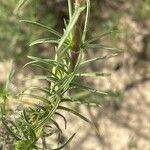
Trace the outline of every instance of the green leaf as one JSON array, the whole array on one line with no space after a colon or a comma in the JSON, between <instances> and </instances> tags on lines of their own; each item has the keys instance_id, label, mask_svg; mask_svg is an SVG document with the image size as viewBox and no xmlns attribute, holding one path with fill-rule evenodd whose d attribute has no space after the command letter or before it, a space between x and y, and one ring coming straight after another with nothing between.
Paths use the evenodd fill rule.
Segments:
<instances>
[{"instance_id":1,"label":"green leaf","mask_svg":"<svg viewBox=\"0 0 150 150\"><path fill-rule=\"evenodd\" d=\"M86 37L88 25L90 14L90 0L86 0L86 8L87 6L86 15L85 22L83 31L82 40L84 42Z\"/></svg>"},{"instance_id":2,"label":"green leaf","mask_svg":"<svg viewBox=\"0 0 150 150\"><path fill-rule=\"evenodd\" d=\"M115 47L105 45L99 44L88 44L87 43L86 48L91 49L102 49L111 50L117 52L121 52L121 50Z\"/></svg>"},{"instance_id":3,"label":"green leaf","mask_svg":"<svg viewBox=\"0 0 150 150\"><path fill-rule=\"evenodd\" d=\"M55 120L51 119L50 119L52 122L56 127L59 131L61 134L62 132L62 131L59 125Z\"/></svg>"},{"instance_id":4,"label":"green leaf","mask_svg":"<svg viewBox=\"0 0 150 150\"><path fill-rule=\"evenodd\" d=\"M78 88L89 91L93 93L95 93L103 95L108 95L108 93L103 91L93 89L93 88L87 86L74 82L72 83L71 84L77 88Z\"/></svg>"},{"instance_id":5,"label":"green leaf","mask_svg":"<svg viewBox=\"0 0 150 150\"><path fill-rule=\"evenodd\" d=\"M11 128L9 128L7 124L9 123L6 123L5 119L2 117L1 120L3 124L5 127L5 128L9 134L13 137L15 138L13 139L20 140L20 138L13 132Z\"/></svg>"},{"instance_id":6,"label":"green leaf","mask_svg":"<svg viewBox=\"0 0 150 150\"><path fill-rule=\"evenodd\" d=\"M73 79L75 75L76 74L72 73L68 75L64 78L62 83L60 87L59 86L59 90L56 91L55 94L60 95L61 94L62 95L69 89L69 85ZM56 86L57 86L57 85L56 84Z\"/></svg>"},{"instance_id":7,"label":"green leaf","mask_svg":"<svg viewBox=\"0 0 150 150\"><path fill-rule=\"evenodd\" d=\"M107 77L111 75L110 73L103 73L97 72L93 72L91 73L82 73L76 74L76 76L85 77L96 77L100 76L103 77Z\"/></svg>"},{"instance_id":8,"label":"green leaf","mask_svg":"<svg viewBox=\"0 0 150 150\"><path fill-rule=\"evenodd\" d=\"M46 124L49 119L50 118L51 118L57 109L61 100L60 97L53 95L53 100L55 100L53 103L53 107L49 112L49 113L46 117L41 119L37 124L36 129L37 129L45 124Z\"/></svg>"},{"instance_id":9,"label":"green leaf","mask_svg":"<svg viewBox=\"0 0 150 150\"><path fill-rule=\"evenodd\" d=\"M47 30L48 31L53 34L59 37L61 37L61 34L59 33L53 29L40 23L32 21L26 20L20 20L20 22L22 22L26 23L40 27Z\"/></svg>"},{"instance_id":10,"label":"green leaf","mask_svg":"<svg viewBox=\"0 0 150 150\"><path fill-rule=\"evenodd\" d=\"M58 44L58 40L47 38L43 38L45 39L40 39L36 40L29 44L31 45L28 46L34 46L34 45L46 43L50 43L54 44L54 43Z\"/></svg>"},{"instance_id":11,"label":"green leaf","mask_svg":"<svg viewBox=\"0 0 150 150\"><path fill-rule=\"evenodd\" d=\"M49 95L50 93L49 89L45 87L44 88L36 86L31 86L33 87L29 87L27 90L33 91L31 90L35 91L34 90L43 92L44 93ZM24 92L26 91L25 89Z\"/></svg>"},{"instance_id":12,"label":"green leaf","mask_svg":"<svg viewBox=\"0 0 150 150\"><path fill-rule=\"evenodd\" d=\"M60 150L64 148L74 137L76 134L75 132L68 140L66 143L59 147L55 149L51 149L54 150Z\"/></svg>"},{"instance_id":13,"label":"green leaf","mask_svg":"<svg viewBox=\"0 0 150 150\"><path fill-rule=\"evenodd\" d=\"M112 33L115 33L120 31L114 30L112 31L110 31L102 34L94 38L92 38L92 39L85 42L86 44L90 44L97 41L98 40L99 40L104 37Z\"/></svg>"},{"instance_id":14,"label":"green leaf","mask_svg":"<svg viewBox=\"0 0 150 150\"><path fill-rule=\"evenodd\" d=\"M59 69L66 73L68 72L64 69L67 67L66 65L54 60L50 59L44 59L36 57L30 56L27 57L31 59L34 60L24 65L24 67L25 67L32 64L41 63L45 64L49 66L57 66L57 69Z\"/></svg>"},{"instance_id":15,"label":"green leaf","mask_svg":"<svg viewBox=\"0 0 150 150\"><path fill-rule=\"evenodd\" d=\"M71 109L63 106L58 106L58 109L64 110L73 114L77 116L83 120L91 124L91 121L79 113L74 110Z\"/></svg>"},{"instance_id":16,"label":"green leaf","mask_svg":"<svg viewBox=\"0 0 150 150\"><path fill-rule=\"evenodd\" d=\"M91 106L101 106L97 103L99 102L92 101L94 100L88 97L88 101L86 97L84 98L85 97L81 98L78 98L78 100L75 96L75 98L73 97L69 97L71 98L66 98L62 99L62 102L72 102L78 104L82 105L80 104ZM91 94L89 92L87 96Z\"/></svg>"},{"instance_id":17,"label":"green leaf","mask_svg":"<svg viewBox=\"0 0 150 150\"><path fill-rule=\"evenodd\" d=\"M88 63L93 62L100 60L107 59L114 57L118 55L118 53L116 53L112 54L103 56L90 59L85 61L80 64L83 65L84 65Z\"/></svg>"},{"instance_id":18,"label":"green leaf","mask_svg":"<svg viewBox=\"0 0 150 150\"><path fill-rule=\"evenodd\" d=\"M29 98L33 98L41 101L48 105L51 103L49 100L43 97L37 95L31 94L24 94L26 93L22 94L22 96L28 96Z\"/></svg>"},{"instance_id":19,"label":"green leaf","mask_svg":"<svg viewBox=\"0 0 150 150\"><path fill-rule=\"evenodd\" d=\"M36 135L32 126L28 120L25 110L23 110L24 123L27 125L29 132L31 137L30 137L32 141L33 144L36 140Z\"/></svg>"},{"instance_id":20,"label":"green leaf","mask_svg":"<svg viewBox=\"0 0 150 150\"><path fill-rule=\"evenodd\" d=\"M40 75L35 75L37 76L29 77L28 77L22 80L34 80L32 79L40 80L45 80L49 82L55 82L59 80L55 77L51 76L46 76L42 75L44 76Z\"/></svg>"},{"instance_id":21,"label":"green leaf","mask_svg":"<svg viewBox=\"0 0 150 150\"><path fill-rule=\"evenodd\" d=\"M44 66L42 64L37 64L36 62L38 61L35 62L35 61L28 62L30 63L30 65L32 65L35 66L43 70L42 71L44 71L48 73L48 75L52 75L53 77L57 78L57 76L54 73L52 73L51 68L49 68L49 66ZM32 63L31 63L32 62ZM29 65L29 64L28 64ZM45 74L46 74L46 73ZM46 76L46 75L45 75ZM28 79L28 78L27 79ZM23 79L24 80L24 79Z\"/></svg>"},{"instance_id":22,"label":"green leaf","mask_svg":"<svg viewBox=\"0 0 150 150\"><path fill-rule=\"evenodd\" d=\"M63 118L65 125L65 130L67 127L67 121L65 117L61 114L57 112L55 112L55 114Z\"/></svg>"},{"instance_id":23,"label":"green leaf","mask_svg":"<svg viewBox=\"0 0 150 150\"><path fill-rule=\"evenodd\" d=\"M57 93L54 94L62 95L69 89L69 85L72 81L74 77L73 75L72 77L72 74L68 75L66 78L62 79L63 81L63 82L59 84L59 90L55 92ZM68 76L69 76L69 77L68 78Z\"/></svg>"}]
</instances>

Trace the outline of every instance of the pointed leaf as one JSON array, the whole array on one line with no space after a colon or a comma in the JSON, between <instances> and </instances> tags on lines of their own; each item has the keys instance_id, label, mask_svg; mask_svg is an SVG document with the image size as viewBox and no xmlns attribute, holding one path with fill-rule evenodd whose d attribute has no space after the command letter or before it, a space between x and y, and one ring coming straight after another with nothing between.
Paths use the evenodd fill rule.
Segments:
<instances>
[{"instance_id":1,"label":"pointed leaf","mask_svg":"<svg viewBox=\"0 0 150 150\"><path fill-rule=\"evenodd\" d=\"M87 30L88 26L88 25L90 14L90 0L86 0L86 8L87 6L86 15L85 22L83 31L82 40L84 43L86 36L87 32L88 28Z\"/></svg>"},{"instance_id":2,"label":"pointed leaf","mask_svg":"<svg viewBox=\"0 0 150 150\"><path fill-rule=\"evenodd\" d=\"M17 140L21 140L20 139L12 130L12 129L9 128L7 124L9 123L6 123L5 119L2 117L1 120L6 129L9 134Z\"/></svg>"},{"instance_id":3,"label":"pointed leaf","mask_svg":"<svg viewBox=\"0 0 150 150\"><path fill-rule=\"evenodd\" d=\"M55 112L55 114L63 118L65 125L65 130L67 127L67 121L65 117L61 114L57 112Z\"/></svg>"},{"instance_id":4,"label":"pointed leaf","mask_svg":"<svg viewBox=\"0 0 150 150\"><path fill-rule=\"evenodd\" d=\"M93 58L85 61L80 64L83 65L84 65L88 63L93 62L100 60L107 59L114 57L118 55L118 53L113 53L115 54L106 55L99 57Z\"/></svg>"},{"instance_id":5,"label":"pointed leaf","mask_svg":"<svg viewBox=\"0 0 150 150\"><path fill-rule=\"evenodd\" d=\"M32 21L26 20L20 20L20 22L22 22L26 23L40 27L47 30L48 31L53 34L59 37L61 37L61 34L59 33L53 29L40 23Z\"/></svg>"},{"instance_id":6,"label":"pointed leaf","mask_svg":"<svg viewBox=\"0 0 150 150\"><path fill-rule=\"evenodd\" d=\"M67 73L65 69L67 66L66 65L54 60L50 59L44 59L36 57L30 56L27 57L31 59L34 60L24 65L24 67L25 67L32 64L41 63L45 64L49 66L51 65L52 66L57 66L58 68L56 69L60 70L59 69L65 72L66 73Z\"/></svg>"},{"instance_id":7,"label":"pointed leaf","mask_svg":"<svg viewBox=\"0 0 150 150\"><path fill-rule=\"evenodd\" d=\"M91 73L82 73L76 74L76 76L85 77L98 77L99 76L103 77L107 77L111 75L110 73L105 73L97 72L93 72Z\"/></svg>"},{"instance_id":8,"label":"pointed leaf","mask_svg":"<svg viewBox=\"0 0 150 150\"><path fill-rule=\"evenodd\" d=\"M86 47L88 49L102 49L111 50L117 52L121 52L121 50L115 47L105 45L99 44L87 44Z\"/></svg>"},{"instance_id":9,"label":"pointed leaf","mask_svg":"<svg viewBox=\"0 0 150 150\"><path fill-rule=\"evenodd\" d=\"M62 132L62 131L59 125L55 120L51 119L50 119L52 122L56 127L59 131L61 134Z\"/></svg>"},{"instance_id":10,"label":"pointed leaf","mask_svg":"<svg viewBox=\"0 0 150 150\"><path fill-rule=\"evenodd\" d=\"M58 44L58 40L47 38L43 38L45 39L40 39L36 40L29 44L31 45L28 46L34 46L34 45L46 43L50 43L54 44L54 43Z\"/></svg>"},{"instance_id":11,"label":"pointed leaf","mask_svg":"<svg viewBox=\"0 0 150 150\"><path fill-rule=\"evenodd\" d=\"M59 80L57 78L52 76L47 76L37 75L35 76L26 78L23 80L31 80L35 79L40 80L45 80L49 82L55 81L54 82Z\"/></svg>"},{"instance_id":12,"label":"pointed leaf","mask_svg":"<svg viewBox=\"0 0 150 150\"><path fill-rule=\"evenodd\" d=\"M33 138L31 138L34 143L36 140L36 135L32 126L29 122L25 111L24 109L23 111L24 123L26 124L32 137Z\"/></svg>"},{"instance_id":13,"label":"pointed leaf","mask_svg":"<svg viewBox=\"0 0 150 150\"><path fill-rule=\"evenodd\" d=\"M28 97L36 99L41 101L47 104L48 106L50 103L51 102L47 99L43 97L37 95L31 94L24 94L26 93L22 94L22 96L28 96Z\"/></svg>"},{"instance_id":14,"label":"pointed leaf","mask_svg":"<svg viewBox=\"0 0 150 150\"><path fill-rule=\"evenodd\" d=\"M83 85L82 85L78 83L74 82L70 84L72 84L72 85L77 87L78 88L89 91L93 93L95 93L103 95L108 95L108 93L103 91L93 89L93 88Z\"/></svg>"},{"instance_id":15,"label":"pointed leaf","mask_svg":"<svg viewBox=\"0 0 150 150\"><path fill-rule=\"evenodd\" d=\"M98 40L99 40L104 37L112 33L115 33L120 31L114 30L112 31L110 31L102 34L92 39L85 42L86 44L90 44L97 41Z\"/></svg>"},{"instance_id":16,"label":"pointed leaf","mask_svg":"<svg viewBox=\"0 0 150 150\"><path fill-rule=\"evenodd\" d=\"M79 113L69 108L62 106L58 106L58 109L64 110L73 114L77 116L83 120L91 124L91 121Z\"/></svg>"}]
</instances>

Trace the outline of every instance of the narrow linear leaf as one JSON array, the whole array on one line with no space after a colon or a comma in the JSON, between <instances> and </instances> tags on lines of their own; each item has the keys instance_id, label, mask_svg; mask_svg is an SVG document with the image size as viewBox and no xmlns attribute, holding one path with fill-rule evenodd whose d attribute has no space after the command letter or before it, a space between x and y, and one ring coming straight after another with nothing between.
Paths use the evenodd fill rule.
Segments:
<instances>
[{"instance_id":1,"label":"narrow linear leaf","mask_svg":"<svg viewBox=\"0 0 150 150\"><path fill-rule=\"evenodd\" d=\"M33 77L28 77L22 80L34 80L32 79L40 80L45 80L49 82L55 81L54 82L59 80L55 77L49 76L48 76L37 75Z\"/></svg>"},{"instance_id":2,"label":"narrow linear leaf","mask_svg":"<svg viewBox=\"0 0 150 150\"><path fill-rule=\"evenodd\" d=\"M62 102L72 102L78 104L80 104L81 106L81 104L89 106L99 106L101 105L97 103L99 102L96 102L91 99L86 100L88 99L86 98L82 99L84 98L77 98L79 99L71 97L69 98L62 99Z\"/></svg>"},{"instance_id":3,"label":"narrow linear leaf","mask_svg":"<svg viewBox=\"0 0 150 150\"><path fill-rule=\"evenodd\" d=\"M61 134L62 132L62 131L59 125L55 120L51 119L50 119L52 122L56 127L59 131Z\"/></svg>"},{"instance_id":4,"label":"narrow linear leaf","mask_svg":"<svg viewBox=\"0 0 150 150\"><path fill-rule=\"evenodd\" d=\"M36 129L42 126L48 122L46 121L50 120L48 119L52 117L58 107L61 100L60 97L56 96L57 97L53 97L55 98L55 102L52 109L51 109L49 113L46 117L39 121L39 123L37 123Z\"/></svg>"},{"instance_id":5,"label":"narrow linear leaf","mask_svg":"<svg viewBox=\"0 0 150 150\"><path fill-rule=\"evenodd\" d=\"M20 22L22 22L26 23L40 27L47 30L48 31L53 34L59 37L61 37L61 34L56 31L53 29L47 26L37 22L26 20L20 20Z\"/></svg>"},{"instance_id":6,"label":"narrow linear leaf","mask_svg":"<svg viewBox=\"0 0 150 150\"><path fill-rule=\"evenodd\" d=\"M60 95L58 94L62 94L62 95L69 89L69 85L73 79L75 75L76 74L70 73L72 74L67 75L64 79L60 87L59 88L58 92L57 90L55 94Z\"/></svg>"},{"instance_id":7,"label":"narrow linear leaf","mask_svg":"<svg viewBox=\"0 0 150 150\"><path fill-rule=\"evenodd\" d=\"M103 49L110 50L118 52L121 52L121 50L115 47L105 45L99 44L88 44L87 43L86 48L91 49Z\"/></svg>"},{"instance_id":8,"label":"narrow linear leaf","mask_svg":"<svg viewBox=\"0 0 150 150\"><path fill-rule=\"evenodd\" d=\"M82 40L84 42L86 37L88 25L90 14L90 0L86 0L86 8L87 6L86 15L85 22L83 31Z\"/></svg>"},{"instance_id":9,"label":"narrow linear leaf","mask_svg":"<svg viewBox=\"0 0 150 150\"><path fill-rule=\"evenodd\" d=\"M73 97L67 97L70 99L75 99L73 98L78 99L85 97L87 97L92 93L88 91L80 91L82 92L78 92L73 95Z\"/></svg>"},{"instance_id":10,"label":"narrow linear leaf","mask_svg":"<svg viewBox=\"0 0 150 150\"><path fill-rule=\"evenodd\" d=\"M58 106L58 109L64 110L73 114L77 116L83 120L91 124L91 121L79 113L74 110L71 109L63 106Z\"/></svg>"},{"instance_id":11,"label":"narrow linear leaf","mask_svg":"<svg viewBox=\"0 0 150 150\"><path fill-rule=\"evenodd\" d=\"M107 59L114 57L118 55L118 53L113 53L115 54L106 55L99 57L98 57L91 59L87 60L81 63L81 65L84 65L88 63L93 62L100 60Z\"/></svg>"},{"instance_id":12,"label":"narrow linear leaf","mask_svg":"<svg viewBox=\"0 0 150 150\"><path fill-rule=\"evenodd\" d=\"M57 66L57 69L62 71L66 73L67 73L66 69L64 68L68 67L66 65L52 59L44 59L36 57L30 56L27 57L31 59L34 60L30 62L25 64L24 67L26 67L26 66L38 63L42 63L48 65L46 66L51 66L49 65L53 66Z\"/></svg>"},{"instance_id":13,"label":"narrow linear leaf","mask_svg":"<svg viewBox=\"0 0 150 150\"><path fill-rule=\"evenodd\" d=\"M86 44L90 44L97 41L98 40L99 40L104 37L112 33L116 33L117 32L118 33L120 31L116 30L112 30L114 31L110 31L102 34L92 39L85 42Z\"/></svg>"},{"instance_id":14,"label":"narrow linear leaf","mask_svg":"<svg viewBox=\"0 0 150 150\"><path fill-rule=\"evenodd\" d=\"M89 91L93 93L101 94L104 95L108 95L108 93L103 91L93 89L93 88L83 85L82 85L78 83L74 82L70 84L72 84L72 85L77 87L78 88Z\"/></svg>"},{"instance_id":15,"label":"narrow linear leaf","mask_svg":"<svg viewBox=\"0 0 150 150\"><path fill-rule=\"evenodd\" d=\"M77 98L73 99L73 102L77 104L81 105L81 104L89 106L101 106L97 103L94 102L96 101L94 101L89 98L87 98L75 99ZM87 99L88 99L88 100L87 101Z\"/></svg>"},{"instance_id":16,"label":"narrow linear leaf","mask_svg":"<svg viewBox=\"0 0 150 150\"><path fill-rule=\"evenodd\" d=\"M6 129L9 134L17 140L19 140L21 139L17 136L16 135L12 130L13 129L10 129L7 125L7 123L6 123L4 118L2 116L1 120Z\"/></svg>"},{"instance_id":17,"label":"narrow linear leaf","mask_svg":"<svg viewBox=\"0 0 150 150\"><path fill-rule=\"evenodd\" d=\"M59 62L55 60L51 59L45 59L37 57L31 56L26 56L29 58L38 62L42 62L48 64L56 64L57 66L61 66L63 68L64 67L68 67L66 65Z\"/></svg>"},{"instance_id":18,"label":"narrow linear leaf","mask_svg":"<svg viewBox=\"0 0 150 150\"><path fill-rule=\"evenodd\" d=\"M29 98L33 98L41 101L47 104L48 106L50 103L51 102L47 99L43 97L37 95L31 94L24 94L26 93L22 94L22 96L28 96Z\"/></svg>"},{"instance_id":19,"label":"narrow linear leaf","mask_svg":"<svg viewBox=\"0 0 150 150\"><path fill-rule=\"evenodd\" d=\"M40 91L46 94L50 94L49 89L50 88L45 87L31 86L29 87L25 89L24 89L22 93L24 93L28 91L32 91L30 92L35 91Z\"/></svg>"},{"instance_id":20,"label":"narrow linear leaf","mask_svg":"<svg viewBox=\"0 0 150 150\"><path fill-rule=\"evenodd\" d=\"M31 86L33 87L29 87L27 90L35 91L33 90L44 92L44 93L49 95L50 93L49 89L45 87L44 88L36 86ZM25 89L24 93L26 91Z\"/></svg>"},{"instance_id":21,"label":"narrow linear leaf","mask_svg":"<svg viewBox=\"0 0 150 150\"><path fill-rule=\"evenodd\" d=\"M33 63L30 65L37 66L35 67L42 69L40 70L48 72L48 74L53 75L55 77L57 76L53 74L50 67L49 66L45 67L47 66L42 66L41 64L37 64L35 63L37 62Z\"/></svg>"},{"instance_id":22,"label":"narrow linear leaf","mask_svg":"<svg viewBox=\"0 0 150 150\"><path fill-rule=\"evenodd\" d=\"M30 131L31 137L32 135L32 141L35 142L36 140L36 135L32 126L29 122L26 114L25 110L23 110L23 116L25 121L24 121Z\"/></svg>"},{"instance_id":23,"label":"narrow linear leaf","mask_svg":"<svg viewBox=\"0 0 150 150\"><path fill-rule=\"evenodd\" d=\"M38 44L49 43L55 44L53 43L58 44L58 40L47 38L42 38L44 39L39 39L32 42L32 44L31 42L29 46L33 46Z\"/></svg>"},{"instance_id":24,"label":"narrow linear leaf","mask_svg":"<svg viewBox=\"0 0 150 150\"><path fill-rule=\"evenodd\" d=\"M76 74L76 76L85 77L96 77L100 76L103 77L107 77L111 75L110 73L103 73L97 72L93 72L91 73L82 73Z\"/></svg>"},{"instance_id":25,"label":"narrow linear leaf","mask_svg":"<svg viewBox=\"0 0 150 150\"><path fill-rule=\"evenodd\" d=\"M65 130L67 127L67 121L65 117L61 114L57 112L55 112L55 114L63 118L65 125Z\"/></svg>"}]
</instances>

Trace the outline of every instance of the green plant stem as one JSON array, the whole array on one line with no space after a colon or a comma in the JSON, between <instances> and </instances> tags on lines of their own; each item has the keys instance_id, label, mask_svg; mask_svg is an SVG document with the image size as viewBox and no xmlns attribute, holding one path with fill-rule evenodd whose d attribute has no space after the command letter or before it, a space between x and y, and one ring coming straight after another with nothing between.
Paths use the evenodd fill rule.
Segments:
<instances>
[{"instance_id":1,"label":"green plant stem","mask_svg":"<svg viewBox=\"0 0 150 150\"><path fill-rule=\"evenodd\" d=\"M72 15L72 0L68 0L68 4L69 14L69 19L71 19Z\"/></svg>"}]
</instances>

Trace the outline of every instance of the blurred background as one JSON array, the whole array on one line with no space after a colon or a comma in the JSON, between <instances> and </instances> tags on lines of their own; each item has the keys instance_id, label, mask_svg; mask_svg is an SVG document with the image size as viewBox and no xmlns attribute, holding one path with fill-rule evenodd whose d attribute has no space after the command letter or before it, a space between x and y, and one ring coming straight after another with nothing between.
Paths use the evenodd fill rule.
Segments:
<instances>
[{"instance_id":1,"label":"blurred background","mask_svg":"<svg viewBox=\"0 0 150 150\"><path fill-rule=\"evenodd\" d=\"M74 108L88 116L95 124L99 129L100 135L91 127L78 118L73 116L67 115L68 125L67 132L65 132L63 140L76 131L78 133L67 149L70 150L150 150L150 66L150 0L99 0L91 0L91 13L88 36L89 38L98 36L107 32L114 31L97 41L100 44L112 46L119 48L124 51L121 54L114 58L105 61L101 61L95 64L91 64L83 69L90 71L103 71L112 73L111 77L93 78L86 78L85 82L94 87L100 89L112 91L116 91L117 94L107 99L91 96L90 98L96 99L96 101L100 101L102 107L94 107L73 105ZM67 0L27 0L24 6L20 10L15 9L18 0L0 0L0 87L2 87L5 82L12 60L16 71L12 85L14 91L26 86L29 86L38 83L30 82L21 82L25 77L30 76L39 72L40 71L32 68L24 69L22 67L28 60L26 56L30 55L42 57L49 57L53 56L54 50L54 45L48 44L41 44L37 46L29 47L29 44L33 41L40 38L50 37L51 35L37 27L18 22L22 19L26 19L39 22L56 29L61 32L64 26L63 19L68 17L67 10ZM89 49L86 54L86 58L90 58L103 55L108 50L95 50Z\"/></svg>"}]
</instances>

